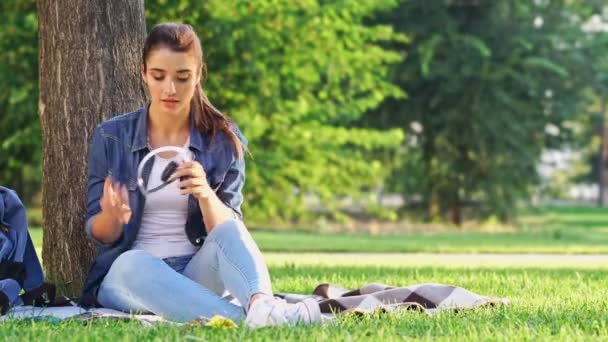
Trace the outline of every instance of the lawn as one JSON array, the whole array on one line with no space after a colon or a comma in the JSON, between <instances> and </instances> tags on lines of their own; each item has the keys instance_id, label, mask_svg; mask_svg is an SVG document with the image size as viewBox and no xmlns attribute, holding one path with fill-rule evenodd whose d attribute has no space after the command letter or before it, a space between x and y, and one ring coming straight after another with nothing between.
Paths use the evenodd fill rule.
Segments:
<instances>
[{"instance_id":1,"label":"lawn","mask_svg":"<svg viewBox=\"0 0 608 342\"><path fill-rule=\"evenodd\" d=\"M254 235L262 250L280 252L395 252L406 253L419 252L434 253L514 253L591 254L608 253L608 208L567 207L565 208L547 208L530 211L521 217L510 232L460 231L454 228L432 233L407 233L383 235L343 234L320 234L301 231L292 231L279 234L272 231L255 231Z\"/></svg>"},{"instance_id":2,"label":"lawn","mask_svg":"<svg viewBox=\"0 0 608 342\"><path fill-rule=\"evenodd\" d=\"M412 253L416 252L437 253L518 253L591 254L608 253L608 230L572 228L571 230L564 230L557 234L551 231L529 231L509 233L451 232L441 232L429 234L404 234L382 235L346 234L323 234L293 231L284 232L257 230L252 230L253 237L263 251L272 252L364 252L387 253ZM39 252L42 245L42 229L31 229L32 237Z\"/></svg>"},{"instance_id":3,"label":"lawn","mask_svg":"<svg viewBox=\"0 0 608 342\"><path fill-rule=\"evenodd\" d=\"M411 253L415 252L438 253L565 253L573 254L578 253L591 254L608 253L608 230L604 232L576 230L564 231L557 237L551 232L484 233L470 232L444 232L428 234L410 234L378 235L374 236L355 234L318 234L302 232L292 232L280 233L265 231L255 231L253 234L262 251L285 252L388 252Z\"/></svg>"},{"instance_id":4,"label":"lawn","mask_svg":"<svg viewBox=\"0 0 608 342\"><path fill-rule=\"evenodd\" d=\"M254 230L254 236L263 250L271 272L275 291L309 293L317 283L332 282L348 287L358 287L371 281L402 286L427 282L433 282L457 285L481 294L508 298L512 303L507 307L487 308L458 313L442 313L434 317L412 312L365 319L345 318L332 325L322 326L270 329L250 331L243 327L229 330L161 325L146 329L136 322L95 322L88 324L67 321L57 324L46 322L5 322L0 330L0 340L175 340L198 341L221 340L353 340L388 341L408 339L437 340L547 340L608 340L608 265L603 256L584 255L568 256L563 253L608 253L608 211L592 208L562 208L537 211L523 218L513 233L492 233L445 231L431 234L363 235L326 235L299 231L281 232ZM467 252L516 253L553 253L562 255L534 255L512 256L497 254L480 256L461 254ZM41 245L41 230L35 229L31 231L37 247ZM460 254L395 254L395 252L435 252Z\"/></svg>"},{"instance_id":5,"label":"lawn","mask_svg":"<svg viewBox=\"0 0 608 342\"><path fill-rule=\"evenodd\" d=\"M403 233L386 235L344 234L322 234L303 231L273 231L261 229L252 229L255 239L262 250L268 252L338 252L411 253L416 252L439 253L514 253L591 254L608 253L608 210L603 208L551 208L535 210L521 217L511 232L458 231L453 228L431 233ZM40 229L32 229L32 237L39 251L42 241L42 233Z\"/></svg>"},{"instance_id":6,"label":"lawn","mask_svg":"<svg viewBox=\"0 0 608 342\"><path fill-rule=\"evenodd\" d=\"M184 340L199 341L222 340L311 340L377 340L390 341L408 338L435 340L583 340L608 338L608 289L605 284L606 272L602 271L571 268L556 269L507 267L498 269L447 267L398 267L300 266L292 264L284 266L271 266L275 290L308 293L318 282L334 282L350 287L356 287L371 281L381 281L388 284L403 285L426 282L436 282L459 285L479 293L510 298L511 305L506 307L478 309L470 312L446 313L434 317L411 312L370 319L344 319L330 326L265 329L251 332L242 327L230 330L190 327L159 326L154 328L143 328L138 323L100 322L87 325L69 321L58 324L43 322L3 322L0 336L2 340L128 340Z\"/></svg>"}]
</instances>

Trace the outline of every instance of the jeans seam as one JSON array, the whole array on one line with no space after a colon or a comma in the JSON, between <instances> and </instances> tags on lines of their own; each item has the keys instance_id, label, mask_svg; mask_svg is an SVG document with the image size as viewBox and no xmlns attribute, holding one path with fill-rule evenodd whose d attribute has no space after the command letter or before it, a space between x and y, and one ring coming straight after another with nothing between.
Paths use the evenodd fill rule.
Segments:
<instances>
[{"instance_id":1,"label":"jeans seam","mask_svg":"<svg viewBox=\"0 0 608 342\"><path fill-rule=\"evenodd\" d=\"M215 243L218 247L218 249L221 253L221 257L223 257L231 267L233 267L241 276L241 277L247 285L247 303L240 303L245 307L248 302L251 296L254 292L251 285L242 270L229 259L226 255L224 248L221 244L214 240L212 240L208 242L210 242Z\"/></svg>"}]
</instances>

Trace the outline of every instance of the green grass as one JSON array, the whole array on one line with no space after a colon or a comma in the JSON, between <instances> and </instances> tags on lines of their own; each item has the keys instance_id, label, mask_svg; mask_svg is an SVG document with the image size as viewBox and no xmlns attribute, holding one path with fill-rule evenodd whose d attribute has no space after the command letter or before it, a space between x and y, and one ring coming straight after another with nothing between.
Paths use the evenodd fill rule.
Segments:
<instances>
[{"instance_id":1,"label":"green grass","mask_svg":"<svg viewBox=\"0 0 608 342\"><path fill-rule=\"evenodd\" d=\"M541 267L551 269L574 267L580 269L608 270L608 254L596 255L519 254L463 254L395 253L318 253L264 252L264 258L268 265L280 266L293 264L311 266L346 266L373 267L380 265L387 267L413 267L420 268L441 266L446 267L485 268L520 268Z\"/></svg>"},{"instance_id":2,"label":"green grass","mask_svg":"<svg viewBox=\"0 0 608 342\"><path fill-rule=\"evenodd\" d=\"M254 235L262 250L277 252L398 252L457 253L548 253L563 254L574 253L589 254L608 253L608 208L595 208L571 207L569 208L549 208L534 210L521 217L512 230L508 232L490 232L449 230L427 233L422 232L385 235L342 234L321 234L302 231L289 231L279 234L273 231L255 231Z\"/></svg>"},{"instance_id":3,"label":"green grass","mask_svg":"<svg viewBox=\"0 0 608 342\"><path fill-rule=\"evenodd\" d=\"M579 229L570 231L564 231L558 234L551 231L546 231L503 233L457 232L443 232L427 234L366 235L362 234L324 234L288 231L282 232L253 230L253 235L261 250L271 252L382 252L387 253L394 252L411 253L416 252L439 253L569 253L593 254L608 253L608 231L584 230ZM31 229L32 238L38 250L42 249L42 229Z\"/></svg>"},{"instance_id":4,"label":"green grass","mask_svg":"<svg viewBox=\"0 0 608 342\"><path fill-rule=\"evenodd\" d=\"M181 327L162 325L146 329L136 322L101 321L85 324L73 321L66 321L56 324L48 322L6 322L1 324L0 340L134 340L175 340L198 341L221 340L340 340L388 341L408 339L435 340L471 340L475 341L496 340L572 341L581 340L608 340L608 266L600 261L583 265L571 260L550 262L528 256L518 259L485 258L458 259L456 255L409 255L381 254L388 252L415 252L576 253L608 253L608 211L591 208L541 209L525 216L513 233L467 232L447 231L430 234L367 235L343 234L325 235L294 231L286 232L254 231L255 238L261 247L270 266L275 291L309 293L320 282L333 282L348 287L358 287L372 281L401 286L426 282L433 282L457 285L481 294L508 298L512 302L508 307L486 308L458 313L442 313L435 317L410 312L363 319L343 318L336 324L325 326L267 329L250 331L242 327L226 330L197 327ZM36 245L41 246L41 229L32 229L32 235ZM329 251L335 254L310 254L311 251ZM358 252L358 254L336 254L336 252Z\"/></svg>"},{"instance_id":5,"label":"green grass","mask_svg":"<svg viewBox=\"0 0 608 342\"><path fill-rule=\"evenodd\" d=\"M270 252L391 252L466 253L548 253L563 254L574 253L589 254L608 253L608 208L595 208L572 207L568 208L548 208L534 210L520 218L519 222L511 232L485 232L448 230L430 233L404 233L388 235L338 234L322 234L303 231L273 231L252 229L254 237L262 250ZM42 233L40 229L31 229L32 237L39 250L42 243Z\"/></svg>"},{"instance_id":6,"label":"green grass","mask_svg":"<svg viewBox=\"0 0 608 342\"><path fill-rule=\"evenodd\" d=\"M257 230L253 233L262 250L277 252L400 252L409 253L416 252L439 253L552 253L561 254L576 253L587 254L608 253L608 208L567 207L565 208L546 208L531 210L520 218L511 231L505 232L458 231L453 228L429 233L420 232L379 235L349 234L322 234L303 231L286 231L279 234L274 231Z\"/></svg>"},{"instance_id":7,"label":"green grass","mask_svg":"<svg viewBox=\"0 0 608 342\"><path fill-rule=\"evenodd\" d=\"M225 340L264 340L268 341L285 340L378 340L389 341L407 339L440 340L562 340L566 341L608 339L608 288L605 283L606 272L596 270L527 268L475 269L436 267L390 267L300 266L294 264L271 267L275 290L308 293L319 282L334 282L349 287L357 287L372 281L380 281L388 284L403 285L427 282L435 282L459 285L479 293L510 298L511 306L495 308L486 308L460 313L444 313L434 317L412 312L362 319L349 318L340 321L335 325L308 327L265 329L251 332L242 327L227 330L193 327L158 326L153 328L143 328L136 322L96 322L87 325L78 322L68 321L56 324L45 322L4 322L0 331L0 339L5 340L68 340L72 341L117 340L189 340L196 341Z\"/></svg>"},{"instance_id":8,"label":"green grass","mask_svg":"<svg viewBox=\"0 0 608 342\"><path fill-rule=\"evenodd\" d=\"M319 234L300 232L289 232L281 233L261 231L252 233L261 249L265 251L284 252L398 252L409 253L416 252L439 253L585 253L589 254L608 253L608 233L584 232L561 233L557 238L550 233L542 232L503 233L445 232L429 234L406 234L373 236L353 234Z\"/></svg>"}]
</instances>

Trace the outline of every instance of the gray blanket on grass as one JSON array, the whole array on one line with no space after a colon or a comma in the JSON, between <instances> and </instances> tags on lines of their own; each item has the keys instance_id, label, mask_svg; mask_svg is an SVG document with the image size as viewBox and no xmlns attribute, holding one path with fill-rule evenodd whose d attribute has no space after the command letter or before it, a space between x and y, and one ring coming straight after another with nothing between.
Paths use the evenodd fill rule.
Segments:
<instances>
[{"instance_id":1,"label":"gray blanket on grass","mask_svg":"<svg viewBox=\"0 0 608 342\"><path fill-rule=\"evenodd\" d=\"M291 304L307 298L313 298L318 301L325 320L330 321L339 315L351 313L358 314L366 314L379 311L384 312L395 312L407 310L421 311L432 315L438 311L447 310L456 311L488 306L509 304L507 299L491 297L476 294L463 288L449 285L427 283L403 287L393 287L381 284L372 283L357 289L346 289L334 284L321 284L317 286L311 295L287 293L279 293L274 296L284 299ZM0 321L17 319L46 320L56 322L66 319L73 319L81 321L89 321L95 319L137 320L148 326L161 322L169 322L156 315L133 315L110 309L98 308L86 310L75 305L71 306L42 308L29 306L18 306L11 309L8 314L0 317ZM209 317L200 317L196 321L203 324L209 321Z\"/></svg>"}]
</instances>

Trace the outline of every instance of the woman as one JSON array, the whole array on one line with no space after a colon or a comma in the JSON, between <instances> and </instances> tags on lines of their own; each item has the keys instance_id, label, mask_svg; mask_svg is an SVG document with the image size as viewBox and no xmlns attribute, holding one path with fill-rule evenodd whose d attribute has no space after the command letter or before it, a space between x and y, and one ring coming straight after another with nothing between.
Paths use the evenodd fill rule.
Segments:
<instances>
[{"instance_id":1,"label":"woman","mask_svg":"<svg viewBox=\"0 0 608 342\"><path fill-rule=\"evenodd\" d=\"M156 26L150 33L144 45L142 76L151 97L146 108L110 119L96 128L89 152L87 235L97 243L99 253L87 276L82 298L83 305L96 305L129 312L151 312L176 321L185 321L201 316L210 317L217 314L236 320L245 319L248 326L254 327L313 322L320 320L319 306L313 299L290 305L273 297L269 274L260 252L242 221L241 210L244 164L245 139L227 117L211 105L200 86L201 75L205 69L200 41L190 25L167 23ZM191 154L192 162L182 161L169 180L173 183L145 196L138 189L136 171L139 163L149 151L163 146L184 146ZM156 156L144 168L143 177L148 188L157 186L162 172L171 161L180 162L175 153L165 152ZM235 297L240 306L221 296L226 292Z\"/></svg>"}]
</instances>

